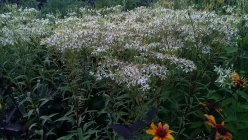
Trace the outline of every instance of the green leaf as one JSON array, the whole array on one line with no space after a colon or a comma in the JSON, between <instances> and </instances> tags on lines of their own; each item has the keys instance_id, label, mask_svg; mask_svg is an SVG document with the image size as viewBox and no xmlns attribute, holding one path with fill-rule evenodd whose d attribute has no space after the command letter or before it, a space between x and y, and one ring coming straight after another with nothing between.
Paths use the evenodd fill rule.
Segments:
<instances>
[{"instance_id":1,"label":"green leaf","mask_svg":"<svg viewBox=\"0 0 248 140\"><path fill-rule=\"evenodd\" d=\"M225 49L228 54L230 54L238 52L238 48L236 47L229 47L225 48Z\"/></svg>"},{"instance_id":2,"label":"green leaf","mask_svg":"<svg viewBox=\"0 0 248 140\"><path fill-rule=\"evenodd\" d=\"M29 111L27 115L27 116L29 120L34 111L34 109L33 109L29 110Z\"/></svg>"},{"instance_id":3,"label":"green leaf","mask_svg":"<svg viewBox=\"0 0 248 140\"><path fill-rule=\"evenodd\" d=\"M237 129L239 129L239 130L243 129L247 130L248 128L248 121L238 121L237 125Z\"/></svg>"},{"instance_id":4,"label":"green leaf","mask_svg":"<svg viewBox=\"0 0 248 140\"><path fill-rule=\"evenodd\" d=\"M83 140L83 133L81 128L79 128L77 129L79 140Z\"/></svg>"},{"instance_id":5,"label":"green leaf","mask_svg":"<svg viewBox=\"0 0 248 140\"><path fill-rule=\"evenodd\" d=\"M42 98L41 100L40 98L41 104L39 105L39 109L40 108L44 105L49 101L52 99L49 98Z\"/></svg>"},{"instance_id":6,"label":"green leaf","mask_svg":"<svg viewBox=\"0 0 248 140\"><path fill-rule=\"evenodd\" d=\"M44 126L44 125L47 121L51 121L49 122L53 121L50 119L59 113L54 113L48 116L45 115L40 117L40 118L42 121L42 126Z\"/></svg>"},{"instance_id":7,"label":"green leaf","mask_svg":"<svg viewBox=\"0 0 248 140\"><path fill-rule=\"evenodd\" d=\"M58 140L73 140L75 138L72 138L76 135L74 134L69 134L65 136L63 136L57 139Z\"/></svg>"},{"instance_id":8,"label":"green leaf","mask_svg":"<svg viewBox=\"0 0 248 140\"><path fill-rule=\"evenodd\" d=\"M191 126L189 127L192 128L201 128L199 127L203 126L203 122L202 121L198 121L196 122L192 122Z\"/></svg>"},{"instance_id":9,"label":"green leaf","mask_svg":"<svg viewBox=\"0 0 248 140\"><path fill-rule=\"evenodd\" d=\"M29 126L29 130L30 130L34 127L37 126L37 123L34 123Z\"/></svg>"},{"instance_id":10,"label":"green leaf","mask_svg":"<svg viewBox=\"0 0 248 140\"><path fill-rule=\"evenodd\" d=\"M43 129L39 129L41 130L35 130L35 133L43 137L43 133L44 133Z\"/></svg>"},{"instance_id":11,"label":"green leaf","mask_svg":"<svg viewBox=\"0 0 248 140\"><path fill-rule=\"evenodd\" d=\"M238 94L247 101L248 101L248 94L246 92L242 91L237 91Z\"/></svg>"}]
</instances>

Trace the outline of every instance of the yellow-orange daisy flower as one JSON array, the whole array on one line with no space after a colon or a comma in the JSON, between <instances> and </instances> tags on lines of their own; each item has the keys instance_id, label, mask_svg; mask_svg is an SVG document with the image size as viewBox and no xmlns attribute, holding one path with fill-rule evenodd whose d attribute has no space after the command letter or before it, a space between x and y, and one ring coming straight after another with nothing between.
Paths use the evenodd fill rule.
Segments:
<instances>
[{"instance_id":1,"label":"yellow-orange daisy flower","mask_svg":"<svg viewBox=\"0 0 248 140\"><path fill-rule=\"evenodd\" d=\"M154 136L153 139L154 140L174 140L174 137L170 134L172 133L175 131L169 130L169 125L167 124L162 125L162 124L163 123L159 122L157 127L154 123L153 121L151 124L151 129L147 130L146 129L146 133Z\"/></svg>"},{"instance_id":2,"label":"yellow-orange daisy flower","mask_svg":"<svg viewBox=\"0 0 248 140\"><path fill-rule=\"evenodd\" d=\"M235 71L231 73L231 75L232 81L236 81L240 80L240 75L239 77L238 73L236 73Z\"/></svg>"},{"instance_id":3,"label":"yellow-orange daisy flower","mask_svg":"<svg viewBox=\"0 0 248 140\"><path fill-rule=\"evenodd\" d=\"M209 125L214 128L215 128L216 132L215 136L215 140L232 140L232 134L229 132L228 131L225 127L224 124L224 122L220 123L222 124L217 124L215 120L215 117L213 115L209 115L205 114L204 116L208 119L208 123L207 121L208 125Z\"/></svg>"},{"instance_id":4,"label":"yellow-orange daisy flower","mask_svg":"<svg viewBox=\"0 0 248 140\"><path fill-rule=\"evenodd\" d=\"M246 83L242 80L241 79L239 75L238 76L238 72L237 74L234 70L234 73L233 71L231 75L232 81L236 86L238 86L243 87L245 84Z\"/></svg>"}]
</instances>

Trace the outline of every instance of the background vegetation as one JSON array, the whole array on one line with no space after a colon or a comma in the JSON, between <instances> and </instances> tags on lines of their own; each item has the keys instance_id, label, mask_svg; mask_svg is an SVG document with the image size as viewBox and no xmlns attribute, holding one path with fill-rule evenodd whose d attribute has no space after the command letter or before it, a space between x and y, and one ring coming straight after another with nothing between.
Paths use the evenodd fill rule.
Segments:
<instances>
[{"instance_id":1,"label":"background vegetation","mask_svg":"<svg viewBox=\"0 0 248 140\"><path fill-rule=\"evenodd\" d=\"M9 18L3 17L9 14L1 14L0 27L1 31L0 64L0 139L60 139L109 139L114 140L123 139L110 128L110 124L124 124L129 125L138 120L143 120L151 107L159 108L154 121L168 123L171 129L175 131L174 137L179 140L195 138L213 138L214 132L206 125L204 115L206 113L215 115L218 122L224 120L228 129L233 135L235 140L247 140L248 119L248 92L246 88L235 86L230 80L221 83L227 85L221 86L216 81L220 77L214 70L215 66L227 69L231 68L240 74L243 80L248 77L248 26L247 17L248 2L244 0L203 0L160 0L156 1L132 0L97 0L93 2L88 1L64 0L50 0L42 4L36 1L28 0L8 2L17 3L18 7L1 4L1 13L9 12L13 14ZM153 78L151 83L152 89L144 92L138 87L128 87L124 84L119 84L110 79L97 80L92 73L96 71L100 62L106 58L93 55L91 48L69 49L57 49L62 46L41 44L40 40L53 34L65 25L72 28L77 22L67 17L76 18L74 17L84 18L84 11L80 11L80 7L100 9L101 18L97 24L102 25L106 22L103 16L116 12L108 6L122 5L122 13L140 6L149 6L153 8L160 6L182 11L189 8L203 12L216 12L218 16L233 15L240 19L240 23L233 25L237 31L238 37L230 38L231 42L226 45L220 44L212 44L211 53L203 54L201 49L194 47L196 43L188 42L187 47L176 51L175 55L179 58L185 58L193 61L197 68L192 72L186 73L173 67L169 67L170 74L165 79ZM121 60L125 59L129 62L134 59L132 54L137 50L125 51L125 56L116 50L113 56ZM135 139L146 140L153 138L144 132L148 127L134 134ZM24 6L41 9L37 12L21 12L18 8ZM160 40L159 35L165 34L156 34L158 38L142 38L143 43L149 43L155 40ZM219 34L212 34L209 38L203 37L207 43L219 37ZM85 15L93 16L100 14L93 10L86 11ZM191 22L183 24L194 26L196 19L192 16ZM12 43L8 40L12 33L16 42ZM32 30L38 27L42 27L37 34ZM27 19L10 18L12 17L28 17ZM63 21L67 23L54 24L58 21ZM167 63L157 62L167 66ZM19 33L12 32L11 28ZM127 38L126 42L133 39ZM47 23L45 19L50 19ZM225 23L220 25L227 26Z\"/></svg>"}]
</instances>

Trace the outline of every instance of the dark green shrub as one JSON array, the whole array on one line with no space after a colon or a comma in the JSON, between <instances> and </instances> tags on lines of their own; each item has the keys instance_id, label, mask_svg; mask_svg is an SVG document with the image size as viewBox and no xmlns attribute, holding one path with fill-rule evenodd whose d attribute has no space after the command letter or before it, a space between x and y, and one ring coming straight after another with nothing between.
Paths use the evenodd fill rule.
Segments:
<instances>
[{"instance_id":1,"label":"dark green shrub","mask_svg":"<svg viewBox=\"0 0 248 140\"><path fill-rule=\"evenodd\" d=\"M40 4L36 1L38 0L19 0L18 3L20 5L23 7L37 8L38 8L38 4Z\"/></svg>"},{"instance_id":2,"label":"dark green shrub","mask_svg":"<svg viewBox=\"0 0 248 140\"><path fill-rule=\"evenodd\" d=\"M96 0L95 3L95 7L98 8L110 7L118 5L122 5L126 10L130 10L136 8L134 7L145 6L149 6L153 4L156 0Z\"/></svg>"},{"instance_id":3,"label":"dark green shrub","mask_svg":"<svg viewBox=\"0 0 248 140\"><path fill-rule=\"evenodd\" d=\"M82 7L82 1L78 0L47 0L47 2L41 7L41 11L43 11L45 13L61 13L63 15L67 15L65 14L69 12L70 11L75 11L80 7Z\"/></svg>"}]
</instances>

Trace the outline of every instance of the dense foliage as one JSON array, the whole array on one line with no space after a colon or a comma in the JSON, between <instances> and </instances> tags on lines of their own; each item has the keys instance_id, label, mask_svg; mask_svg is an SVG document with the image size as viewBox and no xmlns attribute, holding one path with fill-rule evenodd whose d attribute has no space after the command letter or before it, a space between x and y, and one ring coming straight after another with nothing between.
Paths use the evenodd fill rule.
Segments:
<instances>
[{"instance_id":1,"label":"dense foliage","mask_svg":"<svg viewBox=\"0 0 248 140\"><path fill-rule=\"evenodd\" d=\"M138 124L139 128L133 135L136 140L149 140L157 130L165 130L167 139L173 137L178 140L201 139L216 139L223 136L228 140L247 140L248 119L248 83L246 79L248 75L247 59L248 55L248 17L245 10L238 6L246 7L245 2L241 0L235 3L230 0L201 3L196 0L191 3L191 7L185 3L180 7L176 5L179 0L160 0L151 7L134 7L148 4L140 1L123 1L134 10L128 10L127 5L117 6L119 1L105 3L116 7L100 8L110 5L104 5L104 1L96 1L95 5L99 4L99 9L75 8L76 2L60 1L56 4L55 0L46 2L47 6L40 10L32 8L22 8L16 5L4 5L4 13L0 14L0 126L0 139L43 139L48 140L81 139L107 139L115 140L123 138L123 134L119 132L115 133L113 124L119 124L131 126ZM149 130L150 121L146 121L151 115L154 122ZM65 9L53 10L54 4ZM154 114L148 113L150 109L159 110ZM160 123L156 127L157 122L168 123L163 128ZM66 9L70 6L74 7L73 11ZM204 4L210 6L204 10Z\"/></svg>"}]
</instances>

